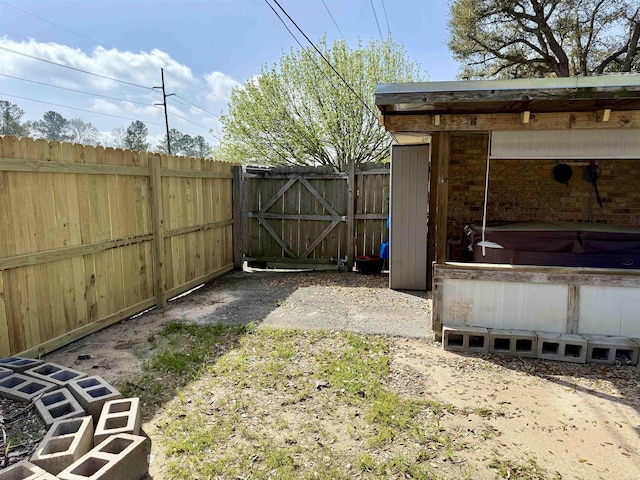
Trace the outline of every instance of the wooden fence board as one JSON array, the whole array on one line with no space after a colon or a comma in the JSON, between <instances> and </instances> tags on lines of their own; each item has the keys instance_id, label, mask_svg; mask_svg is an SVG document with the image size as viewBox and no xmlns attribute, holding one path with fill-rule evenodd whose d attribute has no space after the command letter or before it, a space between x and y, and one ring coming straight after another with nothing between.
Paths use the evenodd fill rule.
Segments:
<instances>
[{"instance_id":1,"label":"wooden fence board","mask_svg":"<svg viewBox=\"0 0 640 480\"><path fill-rule=\"evenodd\" d=\"M184 291L201 281L208 280L233 268L232 165L198 159L163 156L154 164L147 153L2 136L0 140L0 319L0 356L19 354L42 354L156 304L161 304L166 295ZM152 165L158 164L156 198L152 193ZM166 254L159 265L154 254L158 244L165 246ZM154 227L153 204L160 205L159 231Z\"/></svg>"}]
</instances>

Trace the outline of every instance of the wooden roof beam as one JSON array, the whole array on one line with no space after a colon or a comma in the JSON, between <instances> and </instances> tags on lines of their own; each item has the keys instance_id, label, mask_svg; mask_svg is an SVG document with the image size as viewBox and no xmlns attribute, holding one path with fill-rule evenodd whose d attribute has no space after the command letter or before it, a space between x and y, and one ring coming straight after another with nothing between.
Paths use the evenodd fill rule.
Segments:
<instances>
[{"instance_id":1,"label":"wooden roof beam","mask_svg":"<svg viewBox=\"0 0 640 480\"><path fill-rule=\"evenodd\" d=\"M436 124L436 115L428 114L384 114L384 125L387 130L393 132L411 132L428 133L442 131L479 131L502 130L548 130L605 128L609 129L626 128L640 128L640 109L631 111L610 111L607 121L598 121L594 112L530 113L528 123L521 123L521 113L475 114L445 114L439 115L439 125Z\"/></svg>"}]
</instances>

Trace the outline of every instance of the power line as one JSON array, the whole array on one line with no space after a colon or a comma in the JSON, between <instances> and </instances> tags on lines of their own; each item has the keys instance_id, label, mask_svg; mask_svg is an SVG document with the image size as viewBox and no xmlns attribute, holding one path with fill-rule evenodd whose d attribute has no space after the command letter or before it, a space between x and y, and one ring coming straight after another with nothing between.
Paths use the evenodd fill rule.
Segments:
<instances>
[{"instance_id":1,"label":"power line","mask_svg":"<svg viewBox=\"0 0 640 480\"><path fill-rule=\"evenodd\" d=\"M373 0L370 0L370 2L373 12L375 20L380 36L381 39L384 43L384 40L381 29L378 19L377 15L373 2Z\"/></svg>"},{"instance_id":2,"label":"power line","mask_svg":"<svg viewBox=\"0 0 640 480\"><path fill-rule=\"evenodd\" d=\"M147 87L139 84L99 74L74 67L60 63L55 62L21 52L4 47L0 45L0 50L6 51L15 54L20 55L25 57L61 67L76 71L97 77L129 85L148 90L154 90L150 87Z\"/></svg>"},{"instance_id":3,"label":"power line","mask_svg":"<svg viewBox=\"0 0 640 480\"><path fill-rule=\"evenodd\" d=\"M40 103L54 106L64 108L85 112L93 114L105 116L122 119L134 121L139 120L133 118L110 114L74 107L69 106L30 98L16 95L8 94L1 92L0 91L0 95L8 97L17 98L38 103ZM162 124L153 122L145 122L152 125L163 126Z\"/></svg>"},{"instance_id":4,"label":"power line","mask_svg":"<svg viewBox=\"0 0 640 480\"><path fill-rule=\"evenodd\" d=\"M390 37L391 36L391 32L390 28L387 14L385 5L384 0L381 0L382 5L386 23L387 27L388 36Z\"/></svg>"},{"instance_id":5,"label":"power line","mask_svg":"<svg viewBox=\"0 0 640 480\"><path fill-rule=\"evenodd\" d=\"M101 43L91 38L70 29L61 25L55 23L37 15L31 12L25 10L9 3L3 0L0 0L0 2L8 6L38 19L51 25L55 26L73 34L84 39L91 41L99 46L103 46ZM108 47L114 49L114 47Z\"/></svg>"},{"instance_id":6,"label":"power line","mask_svg":"<svg viewBox=\"0 0 640 480\"><path fill-rule=\"evenodd\" d=\"M373 116L377 118L377 116L371 109L364 99L358 94L344 78L328 60L320 50L316 46L279 3L278 0L273 0L274 2L287 17L301 34L302 34L315 50L345 85L360 101L364 106Z\"/></svg>"},{"instance_id":7,"label":"power line","mask_svg":"<svg viewBox=\"0 0 640 480\"><path fill-rule=\"evenodd\" d=\"M325 1L326 0L322 0L322 2L326 9L336 28L340 34L342 38L345 42L346 44L346 40L343 34L338 25Z\"/></svg>"},{"instance_id":8,"label":"power line","mask_svg":"<svg viewBox=\"0 0 640 480\"><path fill-rule=\"evenodd\" d=\"M36 84L45 86L64 90L103 98L120 101L147 106L152 106L151 104L142 102L115 97L74 89L69 88L55 85L47 83L14 76L0 73L0 76Z\"/></svg>"},{"instance_id":9,"label":"power line","mask_svg":"<svg viewBox=\"0 0 640 480\"><path fill-rule=\"evenodd\" d=\"M181 96L178 94L176 94L175 97L180 99L192 106L196 108L198 110L214 118L214 119L218 119L220 117L206 110L194 103ZM184 106L184 103L180 102L177 103L182 103Z\"/></svg>"}]
</instances>

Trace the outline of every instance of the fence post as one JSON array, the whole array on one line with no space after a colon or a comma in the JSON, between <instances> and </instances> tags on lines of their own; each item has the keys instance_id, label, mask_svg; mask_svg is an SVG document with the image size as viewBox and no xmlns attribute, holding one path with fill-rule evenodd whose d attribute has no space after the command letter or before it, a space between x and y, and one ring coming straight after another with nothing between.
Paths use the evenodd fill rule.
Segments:
<instances>
[{"instance_id":1,"label":"fence post","mask_svg":"<svg viewBox=\"0 0 640 480\"><path fill-rule=\"evenodd\" d=\"M161 165L161 158L156 156L149 157L150 181L150 195L152 222L153 244L153 259L154 287L156 299L156 306L163 309L166 305L165 276L165 261L164 228L163 199L162 188Z\"/></svg>"},{"instance_id":2,"label":"fence post","mask_svg":"<svg viewBox=\"0 0 640 480\"><path fill-rule=\"evenodd\" d=\"M350 273L353 269L354 263L355 239L355 201L356 197L355 172L355 164L354 160L349 160L348 183L347 219L347 268Z\"/></svg>"},{"instance_id":3,"label":"fence post","mask_svg":"<svg viewBox=\"0 0 640 480\"><path fill-rule=\"evenodd\" d=\"M243 200L242 177L243 167L239 165L232 168L233 174L232 200L233 204L233 252L234 268L241 271L243 267L243 253L244 239L243 216L243 211L242 204Z\"/></svg>"}]
</instances>

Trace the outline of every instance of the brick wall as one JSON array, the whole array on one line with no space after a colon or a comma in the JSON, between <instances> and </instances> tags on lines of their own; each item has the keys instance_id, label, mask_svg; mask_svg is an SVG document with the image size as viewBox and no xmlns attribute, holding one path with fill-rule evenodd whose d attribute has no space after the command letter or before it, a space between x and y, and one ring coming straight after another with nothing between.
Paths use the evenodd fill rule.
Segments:
<instances>
[{"instance_id":1,"label":"brick wall","mask_svg":"<svg viewBox=\"0 0 640 480\"><path fill-rule=\"evenodd\" d=\"M504 220L509 221L554 220L588 222L591 185L584 180L583 171L585 162L567 162L572 166L573 174L568 186L558 183L553 177L553 167L560 162L555 160L491 160L489 181L488 221ZM468 223L482 219L488 134L453 134L452 138L449 177L448 238L463 237L463 227ZM628 160L602 160L597 162L600 172L598 186L604 206L600 208L593 192L591 201L593 222L640 227L640 161ZM453 260L460 255L459 249L453 248Z\"/></svg>"}]
</instances>

